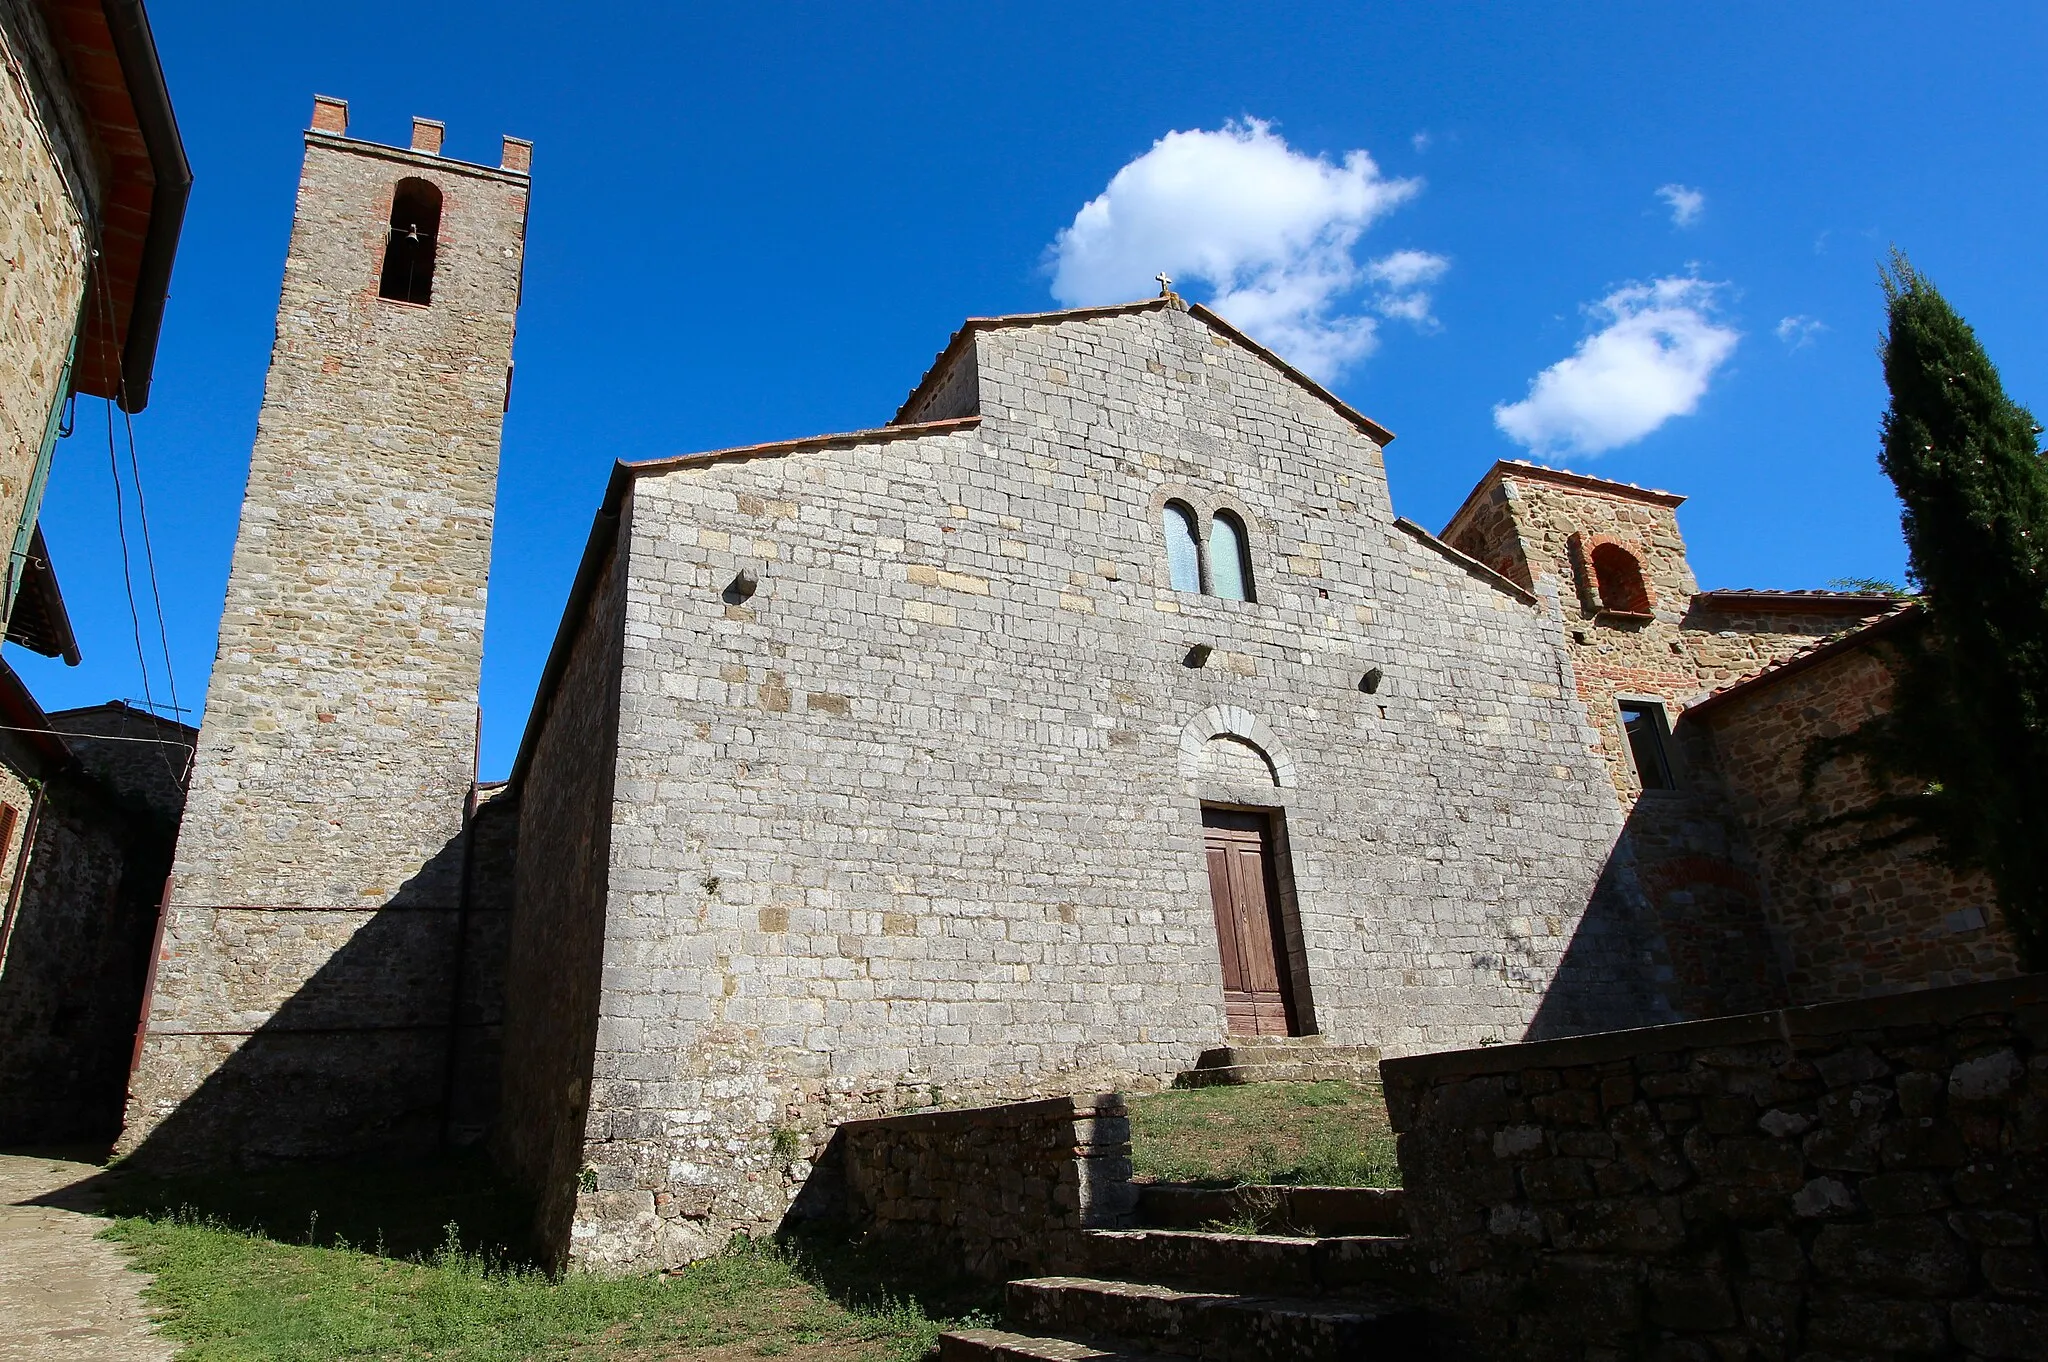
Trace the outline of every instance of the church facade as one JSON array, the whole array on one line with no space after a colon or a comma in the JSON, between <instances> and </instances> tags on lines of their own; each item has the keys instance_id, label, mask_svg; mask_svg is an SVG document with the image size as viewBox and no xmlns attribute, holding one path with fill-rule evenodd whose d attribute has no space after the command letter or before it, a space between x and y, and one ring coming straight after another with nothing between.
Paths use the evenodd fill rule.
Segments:
<instances>
[{"instance_id":1,"label":"church facade","mask_svg":"<svg viewBox=\"0 0 2048 1362\"><path fill-rule=\"evenodd\" d=\"M499 1140L536 1191L596 1180L579 1204L608 1261L634 1266L702 1252L736 1225L772 1225L787 1205L786 1128L817 1148L836 1121L916 1105L1167 1082L1233 1032L1279 1032L1409 1051L1523 1037L1547 1003L1622 821L1556 629L1541 601L1394 516L1381 463L1386 434L1203 310L1166 297L1134 306L970 323L890 427L851 435L622 467L614 479L512 780L521 812ZM1569 984L1585 1028L1625 1023L1650 1004L1635 944L1618 937ZM561 1111L562 1091L588 1092L587 1112Z\"/></svg>"},{"instance_id":2,"label":"church facade","mask_svg":"<svg viewBox=\"0 0 2048 1362\"><path fill-rule=\"evenodd\" d=\"M510 138L498 168L441 158L439 125L420 120L408 150L348 137L345 105L321 100L309 144L269 386L122 1142L166 1164L411 1151L481 1138L538 1205L538 1243L558 1261L623 1271L673 1266L774 1227L827 1178L835 1125L907 1108L1167 1084L1234 1036L1411 1052L1584 1032L2012 971L1972 884L1921 884L1845 964L1829 914L1873 864L1815 886L1786 879L1791 746L1772 687L1806 687L1798 712L1838 726L1884 701L1881 636L1903 608L1886 597L1698 591L1668 494L1522 464L1497 465L1440 538L1394 512L1382 460L1390 434L1207 310L1178 299L967 322L889 423L865 431L619 465L603 495L509 783L478 788L472 764L491 506L523 247L530 147Z\"/></svg>"}]
</instances>

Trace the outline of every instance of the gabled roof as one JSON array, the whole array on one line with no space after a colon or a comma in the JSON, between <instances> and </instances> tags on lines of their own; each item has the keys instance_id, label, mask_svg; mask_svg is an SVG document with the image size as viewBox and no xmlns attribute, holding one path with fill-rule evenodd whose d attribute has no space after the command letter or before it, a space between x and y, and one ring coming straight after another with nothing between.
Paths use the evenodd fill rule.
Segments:
<instances>
[{"instance_id":1,"label":"gabled roof","mask_svg":"<svg viewBox=\"0 0 2048 1362\"><path fill-rule=\"evenodd\" d=\"M1307 375L1203 305L1190 304L1171 292L1159 297L1124 304L967 319L953 335L899 408L891 424L906 422L910 412L978 333L1006 328L1051 325L1159 310L1181 310L1260 357L1382 447L1394 440L1393 433L1347 404Z\"/></svg>"},{"instance_id":2,"label":"gabled roof","mask_svg":"<svg viewBox=\"0 0 2048 1362\"><path fill-rule=\"evenodd\" d=\"M1540 465L1525 460L1499 459L1477 481L1456 513L1446 523L1445 532L1456 526L1490 483L1503 476L1511 476L1674 509L1687 499L1681 495Z\"/></svg>"},{"instance_id":3,"label":"gabled roof","mask_svg":"<svg viewBox=\"0 0 2048 1362\"><path fill-rule=\"evenodd\" d=\"M1925 612L1917 602L1895 602L1887 613L1807 646L1711 693L1705 698L1687 707L1684 714L1689 717L1716 710L1736 698L1755 694L1760 690L1842 654L1914 625L1925 619Z\"/></svg>"}]
</instances>

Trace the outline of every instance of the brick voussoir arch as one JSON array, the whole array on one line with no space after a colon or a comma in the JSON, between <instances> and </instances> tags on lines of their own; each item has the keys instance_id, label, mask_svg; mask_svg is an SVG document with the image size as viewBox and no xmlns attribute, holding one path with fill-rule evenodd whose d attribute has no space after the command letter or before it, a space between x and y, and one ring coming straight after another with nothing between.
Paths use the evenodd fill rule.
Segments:
<instances>
[{"instance_id":1,"label":"brick voussoir arch","mask_svg":"<svg viewBox=\"0 0 2048 1362\"><path fill-rule=\"evenodd\" d=\"M1206 745L1216 737L1230 737L1253 746L1266 758L1273 770L1275 782L1280 788L1295 788L1299 784L1296 764L1269 725L1250 711L1235 705L1218 705L1210 707L1184 727L1179 738L1179 765L1182 778L1193 781L1200 777Z\"/></svg>"}]
</instances>

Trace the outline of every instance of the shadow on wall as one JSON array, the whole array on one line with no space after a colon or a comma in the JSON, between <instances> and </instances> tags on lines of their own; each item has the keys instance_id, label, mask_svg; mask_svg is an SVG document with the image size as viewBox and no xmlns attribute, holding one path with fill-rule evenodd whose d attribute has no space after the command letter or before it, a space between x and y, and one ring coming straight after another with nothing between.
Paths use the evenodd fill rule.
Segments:
<instances>
[{"instance_id":1,"label":"shadow on wall","mask_svg":"<svg viewBox=\"0 0 2048 1362\"><path fill-rule=\"evenodd\" d=\"M199 1068L211 1071L132 1147L131 1159L150 1170L263 1166L291 1161L414 1157L478 1141L496 1111L509 895L500 892L496 868L471 865L467 905L419 903L420 886L461 884L468 832L454 838L382 908L368 914L339 947L252 1033L151 1032L150 1062L130 1079L135 1099L147 1105L152 1086ZM487 848L502 835L494 820L517 813L487 803L476 818L479 865L497 859Z\"/></svg>"},{"instance_id":2,"label":"shadow on wall","mask_svg":"<svg viewBox=\"0 0 2048 1362\"><path fill-rule=\"evenodd\" d=\"M74 767L49 776L31 834L34 838L0 969L0 1145L110 1143L119 1131L128 1069L162 886L169 871L175 828L136 799L122 797Z\"/></svg>"},{"instance_id":3,"label":"shadow on wall","mask_svg":"<svg viewBox=\"0 0 2048 1362\"><path fill-rule=\"evenodd\" d=\"M1708 736L1681 723L1674 738L1678 787L1639 794L1525 1040L1539 1040L1760 1011L1787 1005L1780 957L1764 916L1764 893L1749 846L1713 779Z\"/></svg>"}]
</instances>

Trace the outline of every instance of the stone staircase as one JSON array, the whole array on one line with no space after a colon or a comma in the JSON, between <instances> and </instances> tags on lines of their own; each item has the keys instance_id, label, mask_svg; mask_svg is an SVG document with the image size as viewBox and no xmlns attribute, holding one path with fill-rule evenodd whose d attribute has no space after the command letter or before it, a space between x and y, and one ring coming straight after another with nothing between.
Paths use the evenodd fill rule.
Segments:
<instances>
[{"instance_id":1,"label":"stone staircase","mask_svg":"<svg viewBox=\"0 0 2048 1362\"><path fill-rule=\"evenodd\" d=\"M1004 1328L961 1329L941 1336L939 1362L1076 1362L1166 1355L1229 1362L1327 1362L1358 1358L1414 1359L1427 1358L1416 1266L1403 1233L1247 1235L1156 1227L1082 1231L1076 1238L1068 1274L1013 1280L1005 1288ZM1317 1210L1347 1227L1399 1230L1399 1194L1348 1189L1243 1188L1197 1195L1240 1199L1246 1214L1285 1217L1289 1196L1303 1197L1303 1210ZM1140 1199L1139 1216L1187 1214L1198 1203L1169 1196Z\"/></svg>"},{"instance_id":2,"label":"stone staircase","mask_svg":"<svg viewBox=\"0 0 2048 1362\"><path fill-rule=\"evenodd\" d=\"M1229 1045L1201 1052L1194 1068L1179 1075L1174 1086L1185 1088L1268 1082L1310 1082L1332 1079L1354 1082L1377 1082L1380 1054L1377 1047L1328 1045L1320 1035L1290 1037L1249 1037L1235 1040Z\"/></svg>"}]
</instances>

